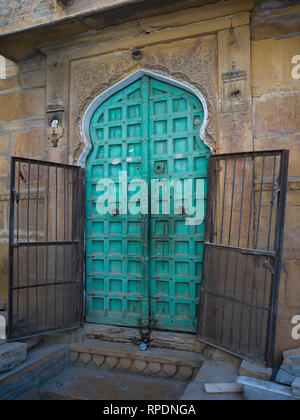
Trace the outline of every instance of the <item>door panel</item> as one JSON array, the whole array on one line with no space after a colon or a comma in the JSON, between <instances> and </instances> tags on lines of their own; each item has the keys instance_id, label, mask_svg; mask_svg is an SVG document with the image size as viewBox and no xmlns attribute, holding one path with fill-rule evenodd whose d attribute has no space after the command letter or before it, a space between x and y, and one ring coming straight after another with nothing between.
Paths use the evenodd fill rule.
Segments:
<instances>
[{"instance_id":1,"label":"door panel","mask_svg":"<svg viewBox=\"0 0 300 420\"><path fill-rule=\"evenodd\" d=\"M98 193L96 187L100 179L107 178L114 181L118 193L120 189L119 178L121 171L126 171L128 176L128 182L137 177L147 180L147 168L146 163L147 145L143 140L146 136L143 113L147 102L147 86L140 80L112 97L96 111L91 122L91 136L94 146L87 163L87 179L86 184L87 228L87 321L120 325L137 326L140 318L148 318L148 286L145 259L147 252L147 245L144 215L133 216L126 214L117 213L113 215L100 216L96 208ZM119 200L118 195L114 207L119 210Z\"/></svg>"},{"instance_id":2,"label":"door panel","mask_svg":"<svg viewBox=\"0 0 300 420\"><path fill-rule=\"evenodd\" d=\"M189 226L186 222L187 215L182 211L183 203L175 198L175 193L171 189L171 198L170 202L171 214L165 215L152 215L150 235L151 240L150 261L150 279L151 317L155 322L156 328L195 332L196 327L197 307L200 290L204 228L203 223L198 226ZM151 79L150 84L150 171L151 179L168 179L170 183L175 178L179 179L182 183L189 178L192 182L194 193L196 179L206 179L206 162L210 152L201 140L199 135L199 131L204 119L204 112L200 101L192 95L179 88ZM159 200L162 208L163 196L161 192Z\"/></svg>"},{"instance_id":3,"label":"door panel","mask_svg":"<svg viewBox=\"0 0 300 420\"><path fill-rule=\"evenodd\" d=\"M202 105L192 94L178 88L148 77L144 77L107 100L97 111L92 118L90 131L94 147L87 162L87 321L107 324L137 326L141 318L147 324L150 319L155 322L156 328L183 331L195 331L197 307L200 289L204 231L204 223L197 226L187 226L186 221L187 215L182 212L183 202L171 191L169 215L151 214L152 181L157 180L190 179L195 193L196 180L204 179L203 190L199 200L205 203L206 189L206 163L210 152L201 139L199 133L204 117ZM148 214L120 214L101 216L95 211L98 196L97 183L103 177L115 181L120 192L119 177L121 171L127 171L128 183L136 178L145 180L149 187ZM160 207L167 197L160 192L158 203ZM128 192L128 200L138 191L134 188ZM119 207L119 199L115 199L115 208Z\"/></svg>"}]
</instances>

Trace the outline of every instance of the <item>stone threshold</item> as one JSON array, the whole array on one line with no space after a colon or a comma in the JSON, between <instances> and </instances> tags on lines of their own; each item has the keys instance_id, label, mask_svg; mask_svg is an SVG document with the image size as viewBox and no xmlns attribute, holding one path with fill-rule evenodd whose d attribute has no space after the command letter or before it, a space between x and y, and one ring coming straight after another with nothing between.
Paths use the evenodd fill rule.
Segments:
<instances>
[{"instance_id":1,"label":"stone threshold","mask_svg":"<svg viewBox=\"0 0 300 420\"><path fill-rule=\"evenodd\" d=\"M69 345L71 363L75 363L84 365L117 370L130 373L140 374L152 376L172 378L187 381L193 379L198 373L202 365L204 360L202 355L196 353L171 349L157 348L150 347L145 351L140 351L137 346L132 344L111 342L94 339L89 339L82 343Z\"/></svg>"},{"instance_id":2,"label":"stone threshold","mask_svg":"<svg viewBox=\"0 0 300 420\"><path fill-rule=\"evenodd\" d=\"M162 331L154 330L151 334L151 347L156 347L160 348L173 349L183 351L188 351L201 354L209 347L207 345L197 340L195 334L182 333L167 331ZM140 342L140 336L138 328L119 327L107 325L95 324L86 323L83 328L84 332L89 339L99 339L104 341L124 343L129 343Z\"/></svg>"}]
</instances>

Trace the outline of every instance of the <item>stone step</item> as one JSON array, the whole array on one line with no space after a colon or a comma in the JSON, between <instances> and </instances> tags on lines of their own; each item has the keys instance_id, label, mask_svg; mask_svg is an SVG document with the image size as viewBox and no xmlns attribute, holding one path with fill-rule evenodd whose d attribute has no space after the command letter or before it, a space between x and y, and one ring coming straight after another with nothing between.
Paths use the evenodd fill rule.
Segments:
<instances>
[{"instance_id":1,"label":"stone step","mask_svg":"<svg viewBox=\"0 0 300 420\"><path fill-rule=\"evenodd\" d=\"M40 345L29 352L26 360L14 369L0 375L0 400L33 400L38 399L38 395L39 387L44 384L50 379L62 371L68 364L68 349L66 345L54 344L48 344L44 345Z\"/></svg>"},{"instance_id":2,"label":"stone step","mask_svg":"<svg viewBox=\"0 0 300 420\"><path fill-rule=\"evenodd\" d=\"M154 330L151 334L151 346L154 347L172 349L184 351L189 351L203 354L203 353L209 346L197 340L194 334ZM137 343L140 339L140 336L138 328L130 328L96 324L91 324L89 323L84 325L83 329L87 337L91 339L99 339L104 341L124 343L130 344L136 341Z\"/></svg>"},{"instance_id":3,"label":"stone step","mask_svg":"<svg viewBox=\"0 0 300 420\"><path fill-rule=\"evenodd\" d=\"M115 400L179 400L183 394L187 384L182 381L171 380L164 378L147 377L131 373L108 370L104 368L97 368L89 366L71 366L41 387L39 396L40 400L106 400L110 401Z\"/></svg>"},{"instance_id":4,"label":"stone step","mask_svg":"<svg viewBox=\"0 0 300 420\"><path fill-rule=\"evenodd\" d=\"M151 376L172 378L186 381L190 380L196 376L204 361L203 356L199 354L186 351L181 351L170 349L156 348L150 347L144 352L139 350L137 345L120 343L112 343L96 339L77 344L70 344L69 348L70 352L70 362L75 364L98 367L131 373Z\"/></svg>"},{"instance_id":5,"label":"stone step","mask_svg":"<svg viewBox=\"0 0 300 420\"><path fill-rule=\"evenodd\" d=\"M231 393L226 393L225 395L215 394L208 394L205 389L208 384L229 383L236 383L238 378L239 366L233 364L214 361L205 361L203 364L197 376L187 387L184 394L181 399L184 400L199 400L203 401L212 400L245 400L241 394Z\"/></svg>"}]
</instances>

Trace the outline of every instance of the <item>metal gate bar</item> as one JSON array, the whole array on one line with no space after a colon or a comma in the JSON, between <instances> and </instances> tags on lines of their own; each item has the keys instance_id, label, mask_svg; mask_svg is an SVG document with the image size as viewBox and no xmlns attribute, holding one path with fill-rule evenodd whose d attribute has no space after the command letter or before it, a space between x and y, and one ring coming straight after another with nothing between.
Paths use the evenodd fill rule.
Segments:
<instances>
[{"instance_id":1,"label":"metal gate bar","mask_svg":"<svg viewBox=\"0 0 300 420\"><path fill-rule=\"evenodd\" d=\"M197 336L203 341L222 349L250 360L264 362L268 365L272 364L274 350L283 237L288 171L289 152L284 150L217 155L213 156L209 159L208 193L204 258Z\"/></svg>"},{"instance_id":2,"label":"metal gate bar","mask_svg":"<svg viewBox=\"0 0 300 420\"><path fill-rule=\"evenodd\" d=\"M78 167L48 162L13 157L11 163L11 192L10 215L9 260L9 339L12 340L75 327L79 325L82 318L82 285L84 257L83 252L84 206L84 186L83 170Z\"/></svg>"}]
</instances>

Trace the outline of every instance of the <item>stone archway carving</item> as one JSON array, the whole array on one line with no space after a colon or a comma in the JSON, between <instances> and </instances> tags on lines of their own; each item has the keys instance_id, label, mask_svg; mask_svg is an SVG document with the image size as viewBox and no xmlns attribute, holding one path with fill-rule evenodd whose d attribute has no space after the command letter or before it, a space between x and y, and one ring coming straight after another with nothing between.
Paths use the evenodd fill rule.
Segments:
<instances>
[{"instance_id":1,"label":"stone archway carving","mask_svg":"<svg viewBox=\"0 0 300 420\"><path fill-rule=\"evenodd\" d=\"M182 88L194 94L202 103L206 114L204 123L201 132L201 138L215 154L218 148L217 141L217 129L216 125L217 105L216 99L217 95L217 52L215 38L210 36L209 42L203 46L198 45L193 49L201 51L194 51L193 61L189 63L185 51L179 50L169 54L161 53L145 56L138 66L127 52L114 57L107 63L102 56L77 61L71 64L71 87L70 116L70 162L84 166L90 147L88 128L92 111L117 91L130 84L145 74Z\"/></svg>"}]
</instances>

